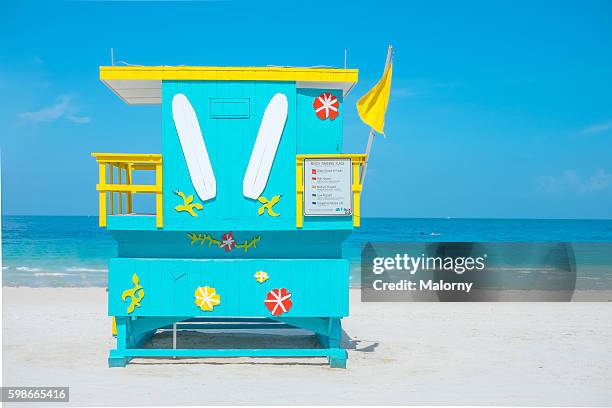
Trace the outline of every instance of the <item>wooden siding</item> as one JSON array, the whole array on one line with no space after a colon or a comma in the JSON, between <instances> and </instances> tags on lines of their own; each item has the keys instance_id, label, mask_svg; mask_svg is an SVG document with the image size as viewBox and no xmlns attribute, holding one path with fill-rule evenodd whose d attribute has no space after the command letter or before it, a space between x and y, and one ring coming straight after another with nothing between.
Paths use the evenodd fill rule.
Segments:
<instances>
[{"instance_id":1,"label":"wooden siding","mask_svg":"<svg viewBox=\"0 0 612 408\"><path fill-rule=\"evenodd\" d=\"M154 259L114 258L110 262L109 285L109 316L127 316L126 309L130 302L121 300L122 291L133 287L132 276L135 272L144 290L144 297L140 304L129 316L209 316L272 317L264 303L267 293L274 288L285 288L292 293L293 306L288 313L284 313L281 317L342 317L348 315L348 300L349 272L348 261L340 259L280 260L274 259L223 260ZM221 298L221 303L210 312L202 311L195 303L194 293L198 286L214 287ZM263 283L258 283L253 276L258 269L269 273L269 279Z\"/></svg>"},{"instance_id":2,"label":"wooden siding","mask_svg":"<svg viewBox=\"0 0 612 408\"><path fill-rule=\"evenodd\" d=\"M236 229L247 224L251 230L295 229L295 167L296 139L295 84L290 82L216 81L164 81L162 87L163 98L162 107L162 117L163 190L165 230L187 230ZM217 197L203 203L204 207L195 218L184 212L177 212L174 207L183 201L173 192L180 191L188 195L194 194L196 202L200 202L191 182L172 116L172 97L179 92L185 94L195 109L212 165L217 184ZM289 112L283 134L263 196L269 199L281 193L282 197L273 209L282 215L274 218L267 215L258 216L257 211L261 205L258 201L243 197L242 183L264 111L272 96L277 93L285 94L289 102ZM211 102L219 98L227 98L235 100L249 100L249 116L222 118L211 116Z\"/></svg>"}]
</instances>

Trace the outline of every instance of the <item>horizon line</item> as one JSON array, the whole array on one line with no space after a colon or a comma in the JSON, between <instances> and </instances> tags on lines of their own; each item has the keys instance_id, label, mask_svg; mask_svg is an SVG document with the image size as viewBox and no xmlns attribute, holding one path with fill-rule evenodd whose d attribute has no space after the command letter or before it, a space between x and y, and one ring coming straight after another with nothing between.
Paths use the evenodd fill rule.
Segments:
<instances>
[{"instance_id":1,"label":"horizon line","mask_svg":"<svg viewBox=\"0 0 612 408\"><path fill-rule=\"evenodd\" d=\"M552 217L548 218L532 217L452 217L448 216L442 217L413 217L391 216L375 216L371 217L365 216L361 216L362 219L399 219L422 220L428 219L445 220L548 220L571 221L612 221L612 218L556 218ZM86 215L64 214L1 214L1 217L77 217L98 218L98 215Z\"/></svg>"}]
</instances>

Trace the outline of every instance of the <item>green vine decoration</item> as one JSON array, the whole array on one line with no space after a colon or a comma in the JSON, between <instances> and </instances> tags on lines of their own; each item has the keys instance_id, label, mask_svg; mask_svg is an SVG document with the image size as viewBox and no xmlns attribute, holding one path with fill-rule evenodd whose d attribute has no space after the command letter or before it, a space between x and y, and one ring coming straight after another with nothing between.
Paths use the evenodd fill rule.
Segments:
<instances>
[{"instance_id":1,"label":"green vine decoration","mask_svg":"<svg viewBox=\"0 0 612 408\"><path fill-rule=\"evenodd\" d=\"M244 249L244 252L248 252L248 249L252 248L256 248L256 244L260 241L260 236L256 236L249 241L245 240L243 244L238 244L237 243L236 248L240 248Z\"/></svg>"},{"instance_id":2,"label":"green vine decoration","mask_svg":"<svg viewBox=\"0 0 612 408\"><path fill-rule=\"evenodd\" d=\"M224 234L220 240L215 238L211 234L205 233L188 233L187 235L191 242L191 246L199 242L201 246L207 244L209 248L214 245L228 252L236 248L243 249L245 253L251 248L255 249L257 247L257 243L261 240L261 236L255 236L250 240L246 240L242 243L236 243L232 233L230 232Z\"/></svg>"},{"instance_id":3,"label":"green vine decoration","mask_svg":"<svg viewBox=\"0 0 612 408\"><path fill-rule=\"evenodd\" d=\"M212 235L208 234L204 234L188 233L187 236L191 239L191 243L193 246L196 242L200 242L201 245L204 245L207 241L208 243L208 247L212 246L212 244L219 246L221 245L221 241L218 240L213 238Z\"/></svg>"},{"instance_id":4,"label":"green vine decoration","mask_svg":"<svg viewBox=\"0 0 612 408\"><path fill-rule=\"evenodd\" d=\"M175 191L173 192L183 199L183 204L175 206L175 210L178 212L184 211L189 213L193 217L198 217L198 214L194 210L194 208L198 210L202 210L204 206L200 203L193 203L194 197L193 195L186 196L183 192L179 191Z\"/></svg>"}]
</instances>

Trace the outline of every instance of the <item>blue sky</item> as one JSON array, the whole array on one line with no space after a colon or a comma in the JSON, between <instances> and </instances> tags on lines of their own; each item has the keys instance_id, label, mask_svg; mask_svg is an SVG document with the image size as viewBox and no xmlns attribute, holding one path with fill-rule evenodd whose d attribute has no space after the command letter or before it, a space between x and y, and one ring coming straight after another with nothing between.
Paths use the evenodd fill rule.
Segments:
<instances>
[{"instance_id":1,"label":"blue sky","mask_svg":"<svg viewBox=\"0 0 612 408\"><path fill-rule=\"evenodd\" d=\"M205 2L73 2L3 4L0 19L0 136L2 152L2 208L4 214L94 214L98 211L95 190L97 170L90 152L160 152L160 107L125 106L98 79L98 66L110 64L110 47L114 47L116 60L145 65L342 65L344 48L348 50L348 66L360 69L360 82L348 98L345 122L345 152L364 152L368 129L358 119L353 103L380 77L388 42L395 46L394 80L386 127L388 139L376 139L364 190L362 214L366 216L431 217L612 218L612 2L501 2L397 2L309 2L293 7L284 2L261 4L233 1Z\"/></svg>"}]
</instances>

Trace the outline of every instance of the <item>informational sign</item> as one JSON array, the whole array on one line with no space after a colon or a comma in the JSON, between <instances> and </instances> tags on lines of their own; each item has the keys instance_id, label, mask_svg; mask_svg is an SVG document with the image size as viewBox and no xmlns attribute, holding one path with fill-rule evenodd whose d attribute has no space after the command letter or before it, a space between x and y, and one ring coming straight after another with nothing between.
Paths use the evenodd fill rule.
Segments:
<instances>
[{"instance_id":1,"label":"informational sign","mask_svg":"<svg viewBox=\"0 0 612 408\"><path fill-rule=\"evenodd\" d=\"M352 170L351 159L304 159L304 203L303 207L305 216L352 216L352 192L351 188Z\"/></svg>"}]
</instances>

